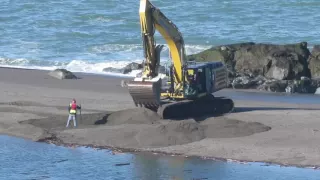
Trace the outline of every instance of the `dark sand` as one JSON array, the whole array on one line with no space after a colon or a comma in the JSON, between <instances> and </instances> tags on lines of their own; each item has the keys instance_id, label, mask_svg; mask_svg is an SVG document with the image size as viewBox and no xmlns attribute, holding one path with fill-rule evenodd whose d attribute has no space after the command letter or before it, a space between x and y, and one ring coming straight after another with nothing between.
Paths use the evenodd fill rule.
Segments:
<instances>
[{"instance_id":1,"label":"dark sand","mask_svg":"<svg viewBox=\"0 0 320 180\"><path fill-rule=\"evenodd\" d=\"M320 125L319 105L306 105L248 101L239 101L235 100L236 112L218 117L202 117L194 119L178 120L162 120L153 112L149 110L135 107L127 90L120 86L122 78L84 74L75 74L82 79L72 80L59 80L48 76L46 71L0 68L0 113L0 133L31 139L35 141L43 141L64 144L90 145L104 147L128 148L143 151L154 151L168 153L175 153L190 156L202 156L250 161L261 161L302 166L320 166L320 147L318 143L320 139L319 129ZM73 129L72 122L70 128L65 128L67 117L67 106L72 98L76 98L82 106L82 117L78 120L79 126ZM231 90L224 90L225 94ZM272 111L269 107L274 107Z\"/></svg>"},{"instance_id":2,"label":"dark sand","mask_svg":"<svg viewBox=\"0 0 320 180\"><path fill-rule=\"evenodd\" d=\"M97 128L102 130L96 131L91 129L89 133L98 133L92 137L101 136L112 142L108 144L98 144L101 146L105 145L129 148L160 147L175 145L179 145L201 140L207 138L225 138L247 136L252 134L266 131L271 129L271 128L259 123L249 123L220 117L210 122L210 118L206 121L198 122L192 119L175 121L176 120L163 120L159 118L157 114L147 109L134 108L130 109L107 113L84 114L80 120L80 125L77 129ZM56 115L40 119L32 119L20 122L23 124L31 124L37 127L46 129L56 134L65 129L67 115Z\"/></svg>"}]
</instances>

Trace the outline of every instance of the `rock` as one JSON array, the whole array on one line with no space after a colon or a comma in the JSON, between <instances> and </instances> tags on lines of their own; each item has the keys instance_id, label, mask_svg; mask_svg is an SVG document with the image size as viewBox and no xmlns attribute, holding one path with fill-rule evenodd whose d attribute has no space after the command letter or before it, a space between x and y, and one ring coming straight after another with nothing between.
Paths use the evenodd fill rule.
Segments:
<instances>
[{"instance_id":1,"label":"rock","mask_svg":"<svg viewBox=\"0 0 320 180\"><path fill-rule=\"evenodd\" d=\"M244 76L242 77L238 77L233 80L231 84L232 84L232 87L237 89L240 88L241 88L241 89L250 87L253 83L252 82L249 78L250 77Z\"/></svg>"},{"instance_id":2,"label":"rock","mask_svg":"<svg viewBox=\"0 0 320 180\"><path fill-rule=\"evenodd\" d=\"M308 60L309 64L308 66L310 69L312 79L313 78L319 78L320 76L320 45L315 45L312 50L311 54Z\"/></svg>"},{"instance_id":3,"label":"rock","mask_svg":"<svg viewBox=\"0 0 320 180\"><path fill-rule=\"evenodd\" d=\"M246 75L242 75L242 76L237 77L231 82L232 88L238 89L242 89L255 88L260 85L264 83L266 80L267 79L262 76L252 77Z\"/></svg>"},{"instance_id":4,"label":"rock","mask_svg":"<svg viewBox=\"0 0 320 180\"><path fill-rule=\"evenodd\" d=\"M106 67L108 68L104 68L103 71L105 72L118 73L122 73L121 69L119 69L111 67Z\"/></svg>"},{"instance_id":5,"label":"rock","mask_svg":"<svg viewBox=\"0 0 320 180\"><path fill-rule=\"evenodd\" d=\"M288 86L285 88L285 92L288 93L295 93L295 92L294 89L295 91L294 87L290 86Z\"/></svg>"},{"instance_id":6,"label":"rock","mask_svg":"<svg viewBox=\"0 0 320 180\"><path fill-rule=\"evenodd\" d=\"M117 69L119 68L108 67L103 69L104 72L118 73L127 74L133 71L134 70L139 70L143 68L142 64L137 63L133 62L131 63L130 63L123 68Z\"/></svg>"},{"instance_id":7,"label":"rock","mask_svg":"<svg viewBox=\"0 0 320 180\"><path fill-rule=\"evenodd\" d=\"M288 93L296 93L301 92L301 88L302 90L300 83L300 81L298 80L290 80L292 81L287 81L288 83L286 89L285 87L285 92Z\"/></svg>"},{"instance_id":8,"label":"rock","mask_svg":"<svg viewBox=\"0 0 320 180\"><path fill-rule=\"evenodd\" d=\"M234 44L224 45L213 47L209 49L203 51L196 54L188 55L187 58L190 61L207 61L205 62L212 61L222 61L226 62L233 61L234 59L234 53L240 49L245 47L249 47L255 44L252 42L247 42L249 43L244 43Z\"/></svg>"},{"instance_id":9,"label":"rock","mask_svg":"<svg viewBox=\"0 0 320 180\"><path fill-rule=\"evenodd\" d=\"M310 78L310 73L307 66L307 59L302 57L298 54L297 53L290 50L283 51L281 50L275 50L275 51L269 54L265 59L266 66L264 66L265 76L268 78L272 78L280 80L285 80L300 79L301 76L309 76Z\"/></svg>"},{"instance_id":10,"label":"rock","mask_svg":"<svg viewBox=\"0 0 320 180\"><path fill-rule=\"evenodd\" d=\"M121 70L123 74L127 74L133 71L134 70L139 70L143 68L142 64L137 63L133 62L131 63L130 63L127 65Z\"/></svg>"},{"instance_id":11,"label":"rock","mask_svg":"<svg viewBox=\"0 0 320 180\"><path fill-rule=\"evenodd\" d=\"M249 43L244 43L234 44L224 45L213 47L196 54L186 56L189 61L205 61L209 62L214 61L221 61L225 62L230 72L229 74L234 77L235 72L234 68L235 66L235 62L234 58L235 52L242 48L250 47L255 44L252 42L247 42Z\"/></svg>"},{"instance_id":12,"label":"rock","mask_svg":"<svg viewBox=\"0 0 320 180\"><path fill-rule=\"evenodd\" d=\"M142 70L143 66L142 64L136 63L132 62L134 63L131 63L127 65L122 69L121 70L122 73L125 74L132 72L134 70ZM165 73L165 67L160 65L159 68L159 73Z\"/></svg>"},{"instance_id":13,"label":"rock","mask_svg":"<svg viewBox=\"0 0 320 180\"><path fill-rule=\"evenodd\" d=\"M301 80L297 80L289 81L287 89L289 89L285 92L290 93L315 93L316 90L319 86L319 81L317 80L313 80L307 77L301 77Z\"/></svg>"},{"instance_id":14,"label":"rock","mask_svg":"<svg viewBox=\"0 0 320 180\"><path fill-rule=\"evenodd\" d=\"M255 80L257 85L262 85L266 80L267 82L267 78L263 77L265 76L257 75L259 76L255 77Z\"/></svg>"},{"instance_id":15,"label":"rock","mask_svg":"<svg viewBox=\"0 0 320 180\"><path fill-rule=\"evenodd\" d=\"M123 68L117 69L118 68L108 67L103 69L104 72L118 73L127 74L133 71L134 70L142 70L143 66L143 65L138 63L132 62L134 63L130 63ZM159 68L159 73L163 73L164 75L165 71L165 67L160 65ZM137 76L141 76L142 75L141 71Z\"/></svg>"},{"instance_id":16,"label":"rock","mask_svg":"<svg viewBox=\"0 0 320 180\"><path fill-rule=\"evenodd\" d=\"M278 92L295 93L314 93L319 85L320 85L320 81L318 80L313 80L307 77L301 77L301 80L267 80L264 84L260 85L257 89L262 90L274 92Z\"/></svg>"},{"instance_id":17,"label":"rock","mask_svg":"<svg viewBox=\"0 0 320 180\"><path fill-rule=\"evenodd\" d=\"M263 90L275 92L300 93L318 93L316 88L320 87L320 45L314 46L311 54L307 47L307 43L303 42L292 44L281 45L269 44L256 44L252 42L245 43L232 44L213 47L199 53L187 56L189 61L223 61L227 66L229 73L229 88L251 89L256 88L260 90Z\"/></svg>"},{"instance_id":18,"label":"rock","mask_svg":"<svg viewBox=\"0 0 320 180\"><path fill-rule=\"evenodd\" d=\"M317 88L315 93L313 93L319 95L320 93L320 87L318 88Z\"/></svg>"},{"instance_id":19,"label":"rock","mask_svg":"<svg viewBox=\"0 0 320 180\"><path fill-rule=\"evenodd\" d=\"M268 78L272 79L283 80L300 79L301 76L306 76L311 77L307 65L307 59L310 53L307 47L307 43L299 43L297 44L280 45L266 44L256 44L250 47L243 48L235 52L235 62L236 60L235 69L238 72L247 73L251 73L257 75L262 75Z\"/></svg>"},{"instance_id":20,"label":"rock","mask_svg":"<svg viewBox=\"0 0 320 180\"><path fill-rule=\"evenodd\" d=\"M73 73L65 69L55 69L55 70L48 73L48 75L49 75L55 78L60 79L78 79Z\"/></svg>"},{"instance_id":21,"label":"rock","mask_svg":"<svg viewBox=\"0 0 320 180\"><path fill-rule=\"evenodd\" d=\"M286 90L286 86L287 88L288 82L285 80L269 80L267 81L263 84L258 87L259 90L261 90L273 92L285 92Z\"/></svg>"},{"instance_id":22,"label":"rock","mask_svg":"<svg viewBox=\"0 0 320 180\"><path fill-rule=\"evenodd\" d=\"M229 76L233 76L238 73L247 74L253 74L254 76L261 75L274 79L283 80L300 79L301 76L305 76L310 77L307 60L310 54L306 42L301 42L301 43L284 45L264 44L256 44L252 42L247 43L233 44L214 47L193 55L188 55L188 60L201 61L223 61L227 65L229 72L230 70Z\"/></svg>"}]
</instances>

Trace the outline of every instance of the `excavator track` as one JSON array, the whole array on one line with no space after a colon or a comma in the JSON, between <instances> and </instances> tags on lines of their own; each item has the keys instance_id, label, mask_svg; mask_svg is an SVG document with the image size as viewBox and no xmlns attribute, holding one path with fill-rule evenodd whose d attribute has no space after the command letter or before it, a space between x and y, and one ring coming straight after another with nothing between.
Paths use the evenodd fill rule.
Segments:
<instances>
[{"instance_id":1,"label":"excavator track","mask_svg":"<svg viewBox=\"0 0 320 180\"><path fill-rule=\"evenodd\" d=\"M212 95L207 95L207 96L194 100L183 100L181 101L164 104L158 107L157 112L159 116L163 119L182 119L205 116L216 115L220 115L232 112L234 108L234 103L231 99L225 98L220 98L215 97Z\"/></svg>"}]
</instances>

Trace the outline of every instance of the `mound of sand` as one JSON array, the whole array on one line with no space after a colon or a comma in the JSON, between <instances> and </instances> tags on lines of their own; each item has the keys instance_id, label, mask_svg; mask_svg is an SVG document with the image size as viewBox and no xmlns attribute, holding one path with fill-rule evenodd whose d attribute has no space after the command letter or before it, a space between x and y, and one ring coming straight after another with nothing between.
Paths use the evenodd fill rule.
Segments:
<instances>
[{"instance_id":1,"label":"mound of sand","mask_svg":"<svg viewBox=\"0 0 320 180\"><path fill-rule=\"evenodd\" d=\"M114 112L109 115L107 119L107 124L110 125L130 124L156 124L161 120L157 113L148 109L144 108L134 108L132 109L128 109Z\"/></svg>"},{"instance_id":2,"label":"mound of sand","mask_svg":"<svg viewBox=\"0 0 320 180\"><path fill-rule=\"evenodd\" d=\"M252 122L245 122L221 117L217 118L209 118L202 122L197 122L193 120L168 121L167 123L156 126L140 132L133 138L140 142L139 147L161 147L173 145L178 145L185 144L201 140L207 138L228 138L248 136L253 134L262 132L270 130L271 128L260 123Z\"/></svg>"},{"instance_id":3,"label":"mound of sand","mask_svg":"<svg viewBox=\"0 0 320 180\"><path fill-rule=\"evenodd\" d=\"M217 118L210 118L202 122L201 123L202 128L203 126L205 132L205 136L209 138L230 138L248 136L257 133L268 131L272 128L270 127L265 125L257 122L247 122L231 119L230 119L223 117L219 117Z\"/></svg>"},{"instance_id":4,"label":"mound of sand","mask_svg":"<svg viewBox=\"0 0 320 180\"><path fill-rule=\"evenodd\" d=\"M138 139L141 147L160 147L173 145L177 145L189 143L196 141L198 141L205 138L205 135L204 130L200 125L200 124L193 120L183 120L179 121L173 121L169 122L166 124L159 125L156 127L150 128L141 132L137 134L135 138Z\"/></svg>"},{"instance_id":5,"label":"mound of sand","mask_svg":"<svg viewBox=\"0 0 320 180\"><path fill-rule=\"evenodd\" d=\"M195 142L207 138L229 138L246 136L270 130L271 128L260 123L239 121L223 117L211 118L210 117L197 122L193 119L181 120L163 120L154 112L148 109L139 108L125 110L108 113L83 114L81 119L78 121L80 129L90 128L90 130L85 130L86 134L85 138L81 140L81 144L85 144L85 142L91 142L100 139L106 142L110 145L122 147L127 146L135 148L162 147L173 145L180 145ZM22 122L32 124L38 127L57 131L66 129L65 127L67 119L67 116L60 116L56 115L42 119L34 119ZM69 129L73 128L73 123L71 122ZM96 128L94 127L103 127L101 128ZM80 133L81 131L76 131Z\"/></svg>"}]
</instances>

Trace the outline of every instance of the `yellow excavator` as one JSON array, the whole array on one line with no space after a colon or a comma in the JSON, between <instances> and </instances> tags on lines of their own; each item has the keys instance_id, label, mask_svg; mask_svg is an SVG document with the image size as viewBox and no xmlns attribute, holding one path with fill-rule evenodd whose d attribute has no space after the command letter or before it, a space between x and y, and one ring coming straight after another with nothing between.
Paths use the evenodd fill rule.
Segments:
<instances>
[{"instance_id":1,"label":"yellow excavator","mask_svg":"<svg viewBox=\"0 0 320 180\"><path fill-rule=\"evenodd\" d=\"M141 75L136 77L131 81L125 83L134 102L137 107L144 107L156 111L163 119L172 118L186 118L201 115L206 115L218 113L227 113L232 111L234 107L234 102L230 99L218 98L214 97L212 93L216 92L228 86L228 72L226 67L221 61L207 62L199 62L187 61L187 57L185 52L184 39L175 24L171 21L157 8L153 4L147 0L140 0L140 6L139 11L143 45L144 51L143 69ZM166 73L159 73L160 63L160 55L163 45L156 45L154 34L157 29L166 41L169 49L171 64L166 69Z\"/></svg>"}]
</instances>

